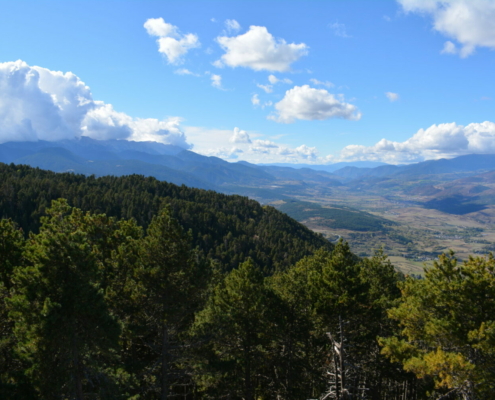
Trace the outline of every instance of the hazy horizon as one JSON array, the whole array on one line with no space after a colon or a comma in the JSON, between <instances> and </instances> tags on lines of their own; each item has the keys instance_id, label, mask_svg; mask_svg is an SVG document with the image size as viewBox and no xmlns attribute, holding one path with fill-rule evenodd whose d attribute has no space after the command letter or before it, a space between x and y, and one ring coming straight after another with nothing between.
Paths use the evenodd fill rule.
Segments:
<instances>
[{"instance_id":1,"label":"hazy horizon","mask_svg":"<svg viewBox=\"0 0 495 400\"><path fill-rule=\"evenodd\" d=\"M489 85L495 65L495 0L419 0L299 2L245 2L175 1L164 3L148 1L126 2L0 1L4 11L0 17L2 55L0 62L0 142L46 140L51 141L84 136L100 140L111 139L160 142L233 161L260 163L324 164L340 162L367 161L402 164L474 153L495 153L494 87Z\"/></svg>"}]
</instances>

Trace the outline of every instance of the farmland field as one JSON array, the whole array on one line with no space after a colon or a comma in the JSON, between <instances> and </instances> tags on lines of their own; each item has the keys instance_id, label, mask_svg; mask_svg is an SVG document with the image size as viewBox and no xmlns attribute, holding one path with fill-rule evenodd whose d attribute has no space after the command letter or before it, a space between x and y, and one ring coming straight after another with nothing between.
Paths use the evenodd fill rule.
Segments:
<instances>
[{"instance_id":1,"label":"farmland field","mask_svg":"<svg viewBox=\"0 0 495 400\"><path fill-rule=\"evenodd\" d=\"M420 197L403 196L385 197L352 193L346 190L334 191L330 198L325 196L319 197L300 196L296 197L307 208L290 206L282 200L273 205L294 217L311 229L322 234L330 240L334 241L342 238L350 243L352 251L361 256L371 256L375 249L383 248L396 268L407 274L422 274L424 266L431 265L439 254L453 250L459 260L466 260L470 255L485 254L495 249L495 206L487 206L484 210L462 215L449 214L433 209L422 208L421 203L424 199ZM331 211L336 209L365 211L367 226L375 226L376 229L363 229L353 220L350 229L343 229L342 221L333 219ZM372 216L377 217L374 225L369 224ZM322 207L307 207L312 203ZM342 214L345 219L348 215Z\"/></svg>"}]
</instances>

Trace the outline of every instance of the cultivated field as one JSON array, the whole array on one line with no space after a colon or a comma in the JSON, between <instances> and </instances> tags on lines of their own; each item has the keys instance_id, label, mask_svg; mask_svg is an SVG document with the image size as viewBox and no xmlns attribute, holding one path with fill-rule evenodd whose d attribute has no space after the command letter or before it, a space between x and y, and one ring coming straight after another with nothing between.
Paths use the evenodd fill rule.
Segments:
<instances>
[{"instance_id":1,"label":"cultivated field","mask_svg":"<svg viewBox=\"0 0 495 400\"><path fill-rule=\"evenodd\" d=\"M396 268L407 274L422 274L424 265L429 266L439 254L453 249L459 260L465 260L471 255L482 255L495 250L495 206L489 206L483 211L462 215L455 215L421 207L419 203L423 199L419 197L385 197L352 193L346 190L332 192L332 197L322 196L298 196L297 200L317 203L326 209L334 206L355 208L396 223L380 231L362 231L332 228L330 222L313 215L309 219L299 218L300 221L310 228L325 235L330 240L336 240L340 237L348 241L353 252L361 256L370 256L374 250L382 247Z\"/></svg>"}]
</instances>

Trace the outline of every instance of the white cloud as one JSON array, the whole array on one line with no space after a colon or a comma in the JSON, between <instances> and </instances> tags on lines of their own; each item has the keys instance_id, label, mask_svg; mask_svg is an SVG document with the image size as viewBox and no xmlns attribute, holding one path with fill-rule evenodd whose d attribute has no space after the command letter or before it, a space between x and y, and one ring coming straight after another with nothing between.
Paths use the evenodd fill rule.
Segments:
<instances>
[{"instance_id":1,"label":"white cloud","mask_svg":"<svg viewBox=\"0 0 495 400\"><path fill-rule=\"evenodd\" d=\"M257 155L269 155L271 160L276 159L284 161L310 161L317 158L318 153L315 147L309 147L304 145L294 148L287 146L278 144L272 141L266 140L254 140L251 147L249 147L248 152Z\"/></svg>"},{"instance_id":2,"label":"white cloud","mask_svg":"<svg viewBox=\"0 0 495 400\"><path fill-rule=\"evenodd\" d=\"M0 142L15 141L35 141L39 140L54 141L85 136L100 140L111 139L123 139L139 141L150 140L168 144L175 144L185 148L192 147L186 142L186 138L179 126L180 119L173 118L160 121L156 119L137 119L114 110L111 104L94 100L89 87L71 72L64 73L26 64L20 61L0 63Z\"/></svg>"},{"instance_id":3,"label":"white cloud","mask_svg":"<svg viewBox=\"0 0 495 400\"><path fill-rule=\"evenodd\" d=\"M182 68L174 71L175 74L182 75L187 75L198 76L198 74L196 74L187 69L183 68Z\"/></svg>"},{"instance_id":4,"label":"white cloud","mask_svg":"<svg viewBox=\"0 0 495 400\"><path fill-rule=\"evenodd\" d=\"M433 28L442 34L459 42L461 48L458 52L461 57L466 57L470 55L475 51L476 47L487 47L495 50L495 1L491 0L397 0L402 6L405 12L413 12L427 14L433 18ZM447 43L442 52L451 53L456 48Z\"/></svg>"},{"instance_id":5,"label":"white cloud","mask_svg":"<svg viewBox=\"0 0 495 400\"><path fill-rule=\"evenodd\" d=\"M145 22L144 26L149 35L158 37L157 42L159 46L159 52L165 55L170 64L179 64L182 62L182 58L189 50L201 46L197 35L193 34L181 34L177 27L165 22L162 18L151 18Z\"/></svg>"},{"instance_id":6,"label":"white cloud","mask_svg":"<svg viewBox=\"0 0 495 400\"><path fill-rule=\"evenodd\" d=\"M258 96L258 94L254 94L251 98L251 101L254 106L256 106L260 105L260 100Z\"/></svg>"},{"instance_id":7,"label":"white cloud","mask_svg":"<svg viewBox=\"0 0 495 400\"><path fill-rule=\"evenodd\" d=\"M441 49L441 54L457 54L458 52L458 51L454 43L450 41L446 41L442 50Z\"/></svg>"},{"instance_id":8,"label":"white cloud","mask_svg":"<svg viewBox=\"0 0 495 400\"><path fill-rule=\"evenodd\" d=\"M224 147L217 148L213 149L208 149L200 152L200 154L207 156L219 157L220 158L227 160L235 160L239 158L239 154L243 153L244 151L235 146L230 148Z\"/></svg>"},{"instance_id":9,"label":"white cloud","mask_svg":"<svg viewBox=\"0 0 495 400\"><path fill-rule=\"evenodd\" d=\"M368 160L381 161L394 164L421 161L430 159L449 158L461 155L474 153L483 154L493 154L495 150L495 123L488 121L481 123L472 123L464 126L453 123L448 123L433 125L426 129L420 129L410 138L403 142L396 142L384 139L372 146L353 145L347 146L340 153L340 160Z\"/></svg>"},{"instance_id":10,"label":"white cloud","mask_svg":"<svg viewBox=\"0 0 495 400\"><path fill-rule=\"evenodd\" d=\"M323 89L318 89L312 88L307 84L302 86L297 86L287 91L284 98L279 102L275 104L276 114L269 116L269 119L283 123L292 123L296 120L324 120L332 118L342 118L352 120L359 120L361 115L356 106L345 102L338 99L327 91Z\"/></svg>"},{"instance_id":11,"label":"white cloud","mask_svg":"<svg viewBox=\"0 0 495 400\"><path fill-rule=\"evenodd\" d=\"M282 79L278 79L275 75L272 74L268 76L268 80L270 84L262 85L264 84L258 84L256 85L267 93L272 93L273 91L273 85L276 85L277 83L292 84L291 80L286 78Z\"/></svg>"},{"instance_id":12,"label":"white cloud","mask_svg":"<svg viewBox=\"0 0 495 400\"><path fill-rule=\"evenodd\" d=\"M143 119L134 119L130 126L132 130L132 135L127 139L134 141L151 141L174 145L188 149L193 147L187 143L185 134L182 131L180 127L181 118L177 117L172 117L165 120L160 120L151 118Z\"/></svg>"},{"instance_id":13,"label":"white cloud","mask_svg":"<svg viewBox=\"0 0 495 400\"><path fill-rule=\"evenodd\" d=\"M327 88L331 88L335 86L332 82L326 81L320 81L316 79L312 78L311 77L310 82L311 82L315 85L319 85L327 87Z\"/></svg>"},{"instance_id":14,"label":"white cloud","mask_svg":"<svg viewBox=\"0 0 495 400\"><path fill-rule=\"evenodd\" d=\"M235 126L232 136L229 141L232 143L251 143L251 140L248 133L246 131L242 130Z\"/></svg>"},{"instance_id":15,"label":"white cloud","mask_svg":"<svg viewBox=\"0 0 495 400\"><path fill-rule=\"evenodd\" d=\"M310 147L303 144L295 148L284 144L280 144L273 141L259 138L261 135L255 132L247 132L236 127L232 130L211 129L196 127L189 127L187 125L184 129L187 134L188 139L194 144L194 151L204 155L221 157L227 160L235 160L242 159L246 161L255 163L276 162L316 162L319 160L317 151L315 147ZM225 146L230 142L233 146Z\"/></svg>"},{"instance_id":16,"label":"white cloud","mask_svg":"<svg viewBox=\"0 0 495 400\"><path fill-rule=\"evenodd\" d=\"M391 92L386 92L385 94L388 99L392 102L394 102L398 100L399 98L399 94Z\"/></svg>"},{"instance_id":17,"label":"white cloud","mask_svg":"<svg viewBox=\"0 0 495 400\"><path fill-rule=\"evenodd\" d=\"M271 148L278 148L279 146L275 143L273 141L265 140L255 140L253 143L253 147L260 148L268 149Z\"/></svg>"},{"instance_id":18,"label":"white cloud","mask_svg":"<svg viewBox=\"0 0 495 400\"><path fill-rule=\"evenodd\" d=\"M333 31L335 36L341 37L344 38L350 38L351 36L347 34L346 27L344 24L336 22L335 22L328 25Z\"/></svg>"},{"instance_id":19,"label":"white cloud","mask_svg":"<svg viewBox=\"0 0 495 400\"><path fill-rule=\"evenodd\" d=\"M238 32L241 28L240 24L235 20L233 19L227 19L225 22L225 26L228 32L230 33L234 33Z\"/></svg>"},{"instance_id":20,"label":"white cloud","mask_svg":"<svg viewBox=\"0 0 495 400\"><path fill-rule=\"evenodd\" d=\"M273 87L270 85L265 85L257 84L257 88L258 87L262 89L267 93L272 93L273 91Z\"/></svg>"},{"instance_id":21,"label":"white cloud","mask_svg":"<svg viewBox=\"0 0 495 400\"><path fill-rule=\"evenodd\" d=\"M220 59L215 62L216 66L226 65L232 67L245 67L258 71L262 70L283 72L290 69L290 65L301 57L307 54L309 48L304 43L298 44L288 44L282 39L276 40L268 31L266 27L258 26L251 26L247 33L233 37L221 36L216 39L225 52Z\"/></svg>"},{"instance_id":22,"label":"white cloud","mask_svg":"<svg viewBox=\"0 0 495 400\"><path fill-rule=\"evenodd\" d=\"M276 79L276 76L272 75L269 75L268 79L271 84L275 84L279 81L277 77Z\"/></svg>"},{"instance_id":23,"label":"white cloud","mask_svg":"<svg viewBox=\"0 0 495 400\"><path fill-rule=\"evenodd\" d=\"M302 157L308 160L316 159L318 153L315 147L309 147L305 145L298 146L300 147L295 148L295 154L297 154Z\"/></svg>"},{"instance_id":24,"label":"white cloud","mask_svg":"<svg viewBox=\"0 0 495 400\"><path fill-rule=\"evenodd\" d=\"M211 76L212 86L217 88L221 88L222 86L222 78L220 75L212 74Z\"/></svg>"},{"instance_id":25,"label":"white cloud","mask_svg":"<svg viewBox=\"0 0 495 400\"><path fill-rule=\"evenodd\" d=\"M282 79L278 79L275 75L271 74L268 78L269 82L273 85L279 83L291 84L293 83L290 79L286 78Z\"/></svg>"}]
</instances>

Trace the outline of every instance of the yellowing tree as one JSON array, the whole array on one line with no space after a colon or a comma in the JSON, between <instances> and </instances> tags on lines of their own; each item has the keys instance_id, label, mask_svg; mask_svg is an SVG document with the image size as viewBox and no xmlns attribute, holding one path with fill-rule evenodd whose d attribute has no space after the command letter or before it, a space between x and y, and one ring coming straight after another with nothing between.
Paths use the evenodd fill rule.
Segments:
<instances>
[{"instance_id":1,"label":"yellowing tree","mask_svg":"<svg viewBox=\"0 0 495 400\"><path fill-rule=\"evenodd\" d=\"M426 270L424 279L409 278L402 284L402 298L400 304L389 311L389 316L398 322L401 329L400 335L381 339L382 352L393 361L401 362L405 370L415 373L419 378L432 377L435 383L438 398L459 398L467 400L476 399L492 399L495 388L495 260L492 256L471 258L463 263L459 263L452 252L448 255L442 255L432 268Z\"/></svg>"}]
</instances>

